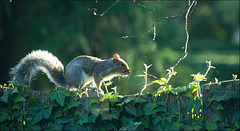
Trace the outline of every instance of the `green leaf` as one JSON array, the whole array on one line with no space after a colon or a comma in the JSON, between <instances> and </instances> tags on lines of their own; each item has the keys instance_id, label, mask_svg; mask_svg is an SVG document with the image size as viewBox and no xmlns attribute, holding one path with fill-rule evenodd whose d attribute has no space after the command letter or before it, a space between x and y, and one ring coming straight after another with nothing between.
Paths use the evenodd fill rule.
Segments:
<instances>
[{"instance_id":1,"label":"green leaf","mask_svg":"<svg viewBox=\"0 0 240 131\"><path fill-rule=\"evenodd\" d=\"M101 102L105 101L104 100L109 98L113 93L114 92L109 92L105 94L102 99L100 99Z\"/></svg>"},{"instance_id":2,"label":"green leaf","mask_svg":"<svg viewBox=\"0 0 240 131\"><path fill-rule=\"evenodd\" d=\"M147 115L145 115L142 120L143 121L141 121L144 127L147 128L149 127L149 116Z\"/></svg>"},{"instance_id":3,"label":"green leaf","mask_svg":"<svg viewBox=\"0 0 240 131\"><path fill-rule=\"evenodd\" d=\"M224 101L226 101L232 98L237 98L238 100L239 96L239 95L237 91L231 90L221 87L216 87L212 89L211 92L211 93L215 95L215 98L217 102Z\"/></svg>"},{"instance_id":4,"label":"green leaf","mask_svg":"<svg viewBox=\"0 0 240 131\"><path fill-rule=\"evenodd\" d=\"M62 91L59 90L58 91L56 90L52 90L49 94L49 98L52 100L56 100L58 104L60 104L62 107L64 105L65 99L65 95L68 94L65 92L67 94L63 95L65 94L61 93L65 91L60 92ZM61 87L60 89L62 89Z\"/></svg>"},{"instance_id":5,"label":"green leaf","mask_svg":"<svg viewBox=\"0 0 240 131\"><path fill-rule=\"evenodd\" d=\"M1 111L0 114L1 118L0 116L0 123L4 122L4 120L5 122L8 116L8 112L4 110L5 111Z\"/></svg>"},{"instance_id":6,"label":"green leaf","mask_svg":"<svg viewBox=\"0 0 240 131\"><path fill-rule=\"evenodd\" d=\"M8 103L8 99L10 91L9 93L9 91L5 91L2 97L0 98L1 102L3 102Z\"/></svg>"},{"instance_id":7,"label":"green leaf","mask_svg":"<svg viewBox=\"0 0 240 131\"><path fill-rule=\"evenodd\" d=\"M82 113L78 122L80 125L84 125L82 124L87 123L89 122L88 118L88 114L90 114L85 112L83 113Z\"/></svg>"},{"instance_id":8,"label":"green leaf","mask_svg":"<svg viewBox=\"0 0 240 131\"><path fill-rule=\"evenodd\" d=\"M62 93L62 95L63 93L65 97L70 96L71 96L70 92L68 92L70 91L65 88L60 88L58 91Z\"/></svg>"},{"instance_id":9,"label":"green leaf","mask_svg":"<svg viewBox=\"0 0 240 131\"><path fill-rule=\"evenodd\" d=\"M174 125L171 126L165 130L173 131L176 131L180 129L176 126Z\"/></svg>"},{"instance_id":10,"label":"green leaf","mask_svg":"<svg viewBox=\"0 0 240 131\"><path fill-rule=\"evenodd\" d=\"M188 86L179 86L176 88L174 88L175 92L184 92L190 87Z\"/></svg>"},{"instance_id":11,"label":"green leaf","mask_svg":"<svg viewBox=\"0 0 240 131\"><path fill-rule=\"evenodd\" d=\"M29 100L29 102L28 106L31 107L33 107L37 102L41 102L41 99L39 98L29 98L28 102Z\"/></svg>"},{"instance_id":12,"label":"green leaf","mask_svg":"<svg viewBox=\"0 0 240 131\"><path fill-rule=\"evenodd\" d=\"M207 86L206 85L205 90L209 90L210 88L211 87Z\"/></svg>"},{"instance_id":13,"label":"green leaf","mask_svg":"<svg viewBox=\"0 0 240 131\"><path fill-rule=\"evenodd\" d=\"M15 87L11 94L19 93L18 92L18 87Z\"/></svg>"},{"instance_id":14,"label":"green leaf","mask_svg":"<svg viewBox=\"0 0 240 131\"><path fill-rule=\"evenodd\" d=\"M98 117L102 112L109 111L109 108L99 108L101 109L97 108L92 108L90 109L92 114L96 117Z\"/></svg>"},{"instance_id":15,"label":"green leaf","mask_svg":"<svg viewBox=\"0 0 240 131\"><path fill-rule=\"evenodd\" d=\"M179 128L184 124L175 122L174 125Z\"/></svg>"},{"instance_id":16,"label":"green leaf","mask_svg":"<svg viewBox=\"0 0 240 131\"><path fill-rule=\"evenodd\" d=\"M69 123L69 120L66 118L60 118L56 120L56 122L58 125L65 124Z\"/></svg>"},{"instance_id":17,"label":"green leaf","mask_svg":"<svg viewBox=\"0 0 240 131\"><path fill-rule=\"evenodd\" d=\"M105 113L101 115L102 120L107 120L112 121L112 119L118 119L118 115L114 114Z\"/></svg>"},{"instance_id":18,"label":"green leaf","mask_svg":"<svg viewBox=\"0 0 240 131\"><path fill-rule=\"evenodd\" d=\"M15 103L26 101L26 99L20 95L22 94L20 92L14 100L14 104Z\"/></svg>"},{"instance_id":19,"label":"green leaf","mask_svg":"<svg viewBox=\"0 0 240 131\"><path fill-rule=\"evenodd\" d=\"M214 114L213 121L213 122L222 121L221 117L217 116L219 115Z\"/></svg>"},{"instance_id":20,"label":"green leaf","mask_svg":"<svg viewBox=\"0 0 240 131\"><path fill-rule=\"evenodd\" d=\"M209 130L217 130L217 124L215 123L211 123L207 121L206 122L206 129Z\"/></svg>"},{"instance_id":21,"label":"green leaf","mask_svg":"<svg viewBox=\"0 0 240 131\"><path fill-rule=\"evenodd\" d=\"M74 100L72 100L72 101L68 103L67 108L68 110L74 107L76 107L80 105L80 102L78 102Z\"/></svg>"},{"instance_id":22,"label":"green leaf","mask_svg":"<svg viewBox=\"0 0 240 131\"><path fill-rule=\"evenodd\" d=\"M221 103L219 103L216 109L219 110L224 110L224 109Z\"/></svg>"},{"instance_id":23,"label":"green leaf","mask_svg":"<svg viewBox=\"0 0 240 131\"><path fill-rule=\"evenodd\" d=\"M14 109L15 109L19 110L20 108L21 107L17 104L13 104L15 105L11 108Z\"/></svg>"},{"instance_id":24,"label":"green leaf","mask_svg":"<svg viewBox=\"0 0 240 131\"><path fill-rule=\"evenodd\" d=\"M192 84L190 84L190 88L192 89L192 93L193 93L199 90L199 86Z\"/></svg>"},{"instance_id":25,"label":"green leaf","mask_svg":"<svg viewBox=\"0 0 240 131\"><path fill-rule=\"evenodd\" d=\"M160 80L155 80L148 84L146 85L149 86L156 83L157 84L162 85L166 84L167 80L166 78L160 78ZM145 76L145 75L144 74L144 76Z\"/></svg>"},{"instance_id":26,"label":"green leaf","mask_svg":"<svg viewBox=\"0 0 240 131\"><path fill-rule=\"evenodd\" d=\"M135 97L134 102L134 104L139 103L143 104L144 103L148 102L149 101L141 97Z\"/></svg>"},{"instance_id":27,"label":"green leaf","mask_svg":"<svg viewBox=\"0 0 240 131\"><path fill-rule=\"evenodd\" d=\"M188 90L187 90L183 96L184 96L190 99L191 100L195 99L194 98L193 93L192 95L192 91Z\"/></svg>"},{"instance_id":28,"label":"green leaf","mask_svg":"<svg viewBox=\"0 0 240 131\"><path fill-rule=\"evenodd\" d=\"M42 120L43 118L48 119L51 114L51 112L52 108L48 108L50 109L42 109L38 112L33 113L33 120L32 125L33 125Z\"/></svg>"},{"instance_id":29,"label":"green leaf","mask_svg":"<svg viewBox=\"0 0 240 131\"><path fill-rule=\"evenodd\" d=\"M129 97L123 101L125 102L123 103L128 103L133 100L135 99L133 97Z\"/></svg>"},{"instance_id":30,"label":"green leaf","mask_svg":"<svg viewBox=\"0 0 240 131\"><path fill-rule=\"evenodd\" d=\"M166 107L157 105L156 103L147 103L144 107L144 111L145 115L154 115L158 112L166 112L166 110L167 112Z\"/></svg>"},{"instance_id":31,"label":"green leaf","mask_svg":"<svg viewBox=\"0 0 240 131\"><path fill-rule=\"evenodd\" d=\"M99 104L100 102L95 98L93 98L89 103L89 105L94 104Z\"/></svg>"},{"instance_id":32,"label":"green leaf","mask_svg":"<svg viewBox=\"0 0 240 131\"><path fill-rule=\"evenodd\" d=\"M155 127L161 120L162 122L162 117L160 116L156 116L158 115L154 116L154 120L152 121L155 123L153 123Z\"/></svg>"},{"instance_id":33,"label":"green leaf","mask_svg":"<svg viewBox=\"0 0 240 131\"><path fill-rule=\"evenodd\" d=\"M124 106L124 108L128 113L132 115L137 116L137 111L135 107L128 103Z\"/></svg>"},{"instance_id":34,"label":"green leaf","mask_svg":"<svg viewBox=\"0 0 240 131\"><path fill-rule=\"evenodd\" d=\"M94 115L90 115L88 119L90 123L95 123L96 117Z\"/></svg>"},{"instance_id":35,"label":"green leaf","mask_svg":"<svg viewBox=\"0 0 240 131\"><path fill-rule=\"evenodd\" d=\"M172 119L175 115L172 114L166 117L164 118L170 123L171 123Z\"/></svg>"},{"instance_id":36,"label":"green leaf","mask_svg":"<svg viewBox=\"0 0 240 131\"><path fill-rule=\"evenodd\" d=\"M58 110L56 114L55 113L54 118L57 118L62 117L62 110Z\"/></svg>"}]
</instances>

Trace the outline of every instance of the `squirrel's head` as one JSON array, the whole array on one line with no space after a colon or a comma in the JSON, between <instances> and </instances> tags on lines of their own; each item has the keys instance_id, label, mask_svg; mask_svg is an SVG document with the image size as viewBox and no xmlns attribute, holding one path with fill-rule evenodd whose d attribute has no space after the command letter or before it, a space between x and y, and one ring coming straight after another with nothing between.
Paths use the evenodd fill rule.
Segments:
<instances>
[{"instance_id":1,"label":"squirrel's head","mask_svg":"<svg viewBox=\"0 0 240 131\"><path fill-rule=\"evenodd\" d=\"M115 54L113 58L113 61L114 65L118 68L116 68L118 73L120 73L120 75L125 76L129 75L130 74L130 70L128 65L123 59L122 60L118 54Z\"/></svg>"}]
</instances>

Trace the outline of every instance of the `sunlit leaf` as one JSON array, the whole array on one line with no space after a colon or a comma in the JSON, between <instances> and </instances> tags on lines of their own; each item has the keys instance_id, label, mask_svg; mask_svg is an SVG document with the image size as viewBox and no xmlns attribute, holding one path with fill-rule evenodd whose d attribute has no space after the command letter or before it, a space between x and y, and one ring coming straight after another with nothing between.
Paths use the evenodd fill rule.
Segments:
<instances>
[{"instance_id":1,"label":"sunlit leaf","mask_svg":"<svg viewBox=\"0 0 240 131\"><path fill-rule=\"evenodd\" d=\"M91 101L89 103L89 105L94 104L99 104L100 102L95 98L91 99Z\"/></svg>"}]
</instances>

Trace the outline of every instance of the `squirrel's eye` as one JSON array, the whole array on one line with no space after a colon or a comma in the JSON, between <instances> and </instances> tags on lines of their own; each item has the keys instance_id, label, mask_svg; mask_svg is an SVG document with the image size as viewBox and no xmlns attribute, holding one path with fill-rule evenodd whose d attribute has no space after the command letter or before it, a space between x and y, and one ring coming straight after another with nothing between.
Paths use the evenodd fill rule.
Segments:
<instances>
[{"instance_id":1,"label":"squirrel's eye","mask_svg":"<svg viewBox=\"0 0 240 131\"><path fill-rule=\"evenodd\" d=\"M122 63L121 65L120 63L120 67L122 67L122 68L126 66Z\"/></svg>"}]
</instances>

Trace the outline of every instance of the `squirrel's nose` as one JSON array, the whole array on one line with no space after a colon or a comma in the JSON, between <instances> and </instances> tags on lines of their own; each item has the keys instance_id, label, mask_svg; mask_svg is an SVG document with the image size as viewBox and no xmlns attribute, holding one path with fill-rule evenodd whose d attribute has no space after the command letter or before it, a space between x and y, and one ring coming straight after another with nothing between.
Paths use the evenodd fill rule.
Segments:
<instances>
[{"instance_id":1,"label":"squirrel's nose","mask_svg":"<svg viewBox=\"0 0 240 131\"><path fill-rule=\"evenodd\" d=\"M129 75L131 73L130 70L126 70L123 72L125 75Z\"/></svg>"}]
</instances>

